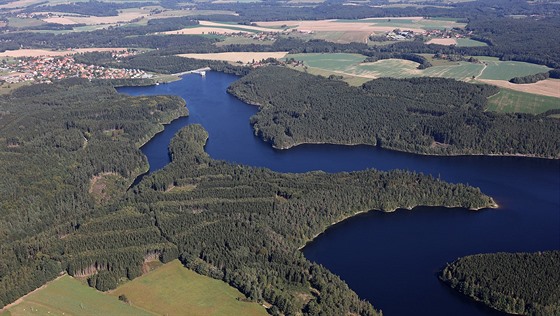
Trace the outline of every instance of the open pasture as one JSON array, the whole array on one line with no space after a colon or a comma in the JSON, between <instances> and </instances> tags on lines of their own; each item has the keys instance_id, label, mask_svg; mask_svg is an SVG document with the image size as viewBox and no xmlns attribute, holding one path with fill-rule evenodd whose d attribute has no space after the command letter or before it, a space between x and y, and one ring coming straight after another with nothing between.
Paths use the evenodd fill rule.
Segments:
<instances>
[{"instance_id":1,"label":"open pasture","mask_svg":"<svg viewBox=\"0 0 560 316\"><path fill-rule=\"evenodd\" d=\"M253 302L243 302L244 295L237 290L222 281L203 276L183 267L179 261L175 260L158 268L151 272L122 285L110 293L116 297L122 294L126 295L132 306L136 306L161 315L184 315L187 310L190 315L267 315L265 308Z\"/></svg>"},{"instance_id":2,"label":"open pasture","mask_svg":"<svg viewBox=\"0 0 560 316\"><path fill-rule=\"evenodd\" d=\"M25 296L7 307L1 315L21 316L28 315L132 315L145 316L156 315L137 308L136 308L118 300L117 297L110 296L98 291L83 284L79 281L67 275L64 275Z\"/></svg>"},{"instance_id":3,"label":"open pasture","mask_svg":"<svg viewBox=\"0 0 560 316\"><path fill-rule=\"evenodd\" d=\"M492 111L506 113L526 113L537 114L545 112L552 109L560 109L560 98L539 95L510 90L501 88L499 93L489 98L487 110Z\"/></svg>"}]
</instances>

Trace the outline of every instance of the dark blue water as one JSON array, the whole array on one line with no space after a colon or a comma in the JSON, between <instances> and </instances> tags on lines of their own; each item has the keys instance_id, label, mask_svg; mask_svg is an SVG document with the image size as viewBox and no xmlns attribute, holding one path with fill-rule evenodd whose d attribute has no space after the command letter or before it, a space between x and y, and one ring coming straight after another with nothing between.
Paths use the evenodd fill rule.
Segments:
<instances>
[{"instance_id":1,"label":"dark blue water","mask_svg":"<svg viewBox=\"0 0 560 316\"><path fill-rule=\"evenodd\" d=\"M202 125L210 132L206 150L213 158L285 172L303 172L313 170L332 172L359 170L374 168L382 170L405 169L434 175L450 182L465 183L479 187L498 202L500 209L473 212L462 209L418 208L413 211L400 210L393 213L372 212L352 218L330 228L304 249L304 256L325 266L345 280L353 290L389 315L492 315L497 313L456 293L438 281L436 274L443 265L461 256L478 253L505 251L536 251L560 249L560 161L507 157L438 157L409 154L363 146L304 145L285 151L276 150L253 135L248 117L256 113L257 108L246 104L227 94L226 89L238 77L210 71L205 78L198 75L187 75L180 81L158 86L119 88L120 92L135 95L174 94L185 98L191 117L176 120L141 149L148 157L152 172L169 163L167 148L170 138L186 124L196 123Z\"/></svg>"}]
</instances>

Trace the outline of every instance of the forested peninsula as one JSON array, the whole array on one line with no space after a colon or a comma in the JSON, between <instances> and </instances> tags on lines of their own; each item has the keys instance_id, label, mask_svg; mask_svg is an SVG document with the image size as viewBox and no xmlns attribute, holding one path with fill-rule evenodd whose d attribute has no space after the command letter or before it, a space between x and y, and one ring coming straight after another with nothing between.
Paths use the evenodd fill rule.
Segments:
<instances>
[{"instance_id":1,"label":"forested peninsula","mask_svg":"<svg viewBox=\"0 0 560 316\"><path fill-rule=\"evenodd\" d=\"M366 83L359 87L352 87L343 82L280 67L267 67L253 71L230 86L228 91L242 100L259 106L260 111L250 119L256 134L277 148L285 149L304 143L365 144L414 153L440 155L518 155L556 159L560 157L560 121L540 115L520 114L502 114L485 111L487 98L499 91L494 86L470 84L442 78L378 79Z\"/></svg>"},{"instance_id":2,"label":"forested peninsula","mask_svg":"<svg viewBox=\"0 0 560 316\"><path fill-rule=\"evenodd\" d=\"M0 305L5 305L54 278L62 271L88 279L89 285L103 291L114 288L120 278L132 279L140 275L145 258L154 256L165 262L178 258L188 267L199 273L223 280L241 291L251 300L271 303L271 314L349 314L374 315L378 313L368 302L363 301L339 278L323 267L307 260L298 249L331 224L361 211L378 210L390 211L400 207L411 208L418 205L440 205L475 209L494 206L493 200L475 188L460 184L449 184L432 177L404 171L381 172L372 170L337 174L318 172L302 174L279 174L266 169L241 166L211 159L202 149L209 135L199 126L187 126L175 136L169 148L173 161L162 170L147 176L131 190L126 191L133 178L146 169L146 160L137 147L161 129L161 124L187 113L182 100L175 97L130 97L118 94L109 83L72 79L49 85L36 85L18 89L11 95L0 98L1 168L2 236L4 241L0 247Z\"/></svg>"},{"instance_id":3,"label":"forested peninsula","mask_svg":"<svg viewBox=\"0 0 560 316\"><path fill-rule=\"evenodd\" d=\"M442 281L458 291L493 308L509 313L527 315L560 315L560 251L546 251L534 253L502 253L474 255L461 258L446 266L439 276Z\"/></svg>"}]
</instances>

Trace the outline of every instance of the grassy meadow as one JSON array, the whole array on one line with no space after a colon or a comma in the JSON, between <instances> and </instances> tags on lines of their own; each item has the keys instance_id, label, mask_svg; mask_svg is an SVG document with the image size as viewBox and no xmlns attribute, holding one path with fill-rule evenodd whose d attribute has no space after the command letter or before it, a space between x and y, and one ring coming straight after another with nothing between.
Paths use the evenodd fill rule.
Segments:
<instances>
[{"instance_id":1,"label":"grassy meadow","mask_svg":"<svg viewBox=\"0 0 560 316\"><path fill-rule=\"evenodd\" d=\"M508 112L526 113L537 114L545 112L551 109L560 109L560 98L538 95L515 91L507 89L500 89L499 93L489 98L487 110L492 111L505 113Z\"/></svg>"},{"instance_id":2,"label":"grassy meadow","mask_svg":"<svg viewBox=\"0 0 560 316\"><path fill-rule=\"evenodd\" d=\"M41 288L22 298L20 303L1 313L2 316L36 315L119 315L144 316L155 315L140 309L136 308L120 301L117 297L110 296L98 291L83 284L79 281L67 275L64 275Z\"/></svg>"},{"instance_id":3,"label":"grassy meadow","mask_svg":"<svg viewBox=\"0 0 560 316\"><path fill-rule=\"evenodd\" d=\"M473 47L488 46L486 43L474 40L467 38L459 38L455 40L457 41L457 47Z\"/></svg>"},{"instance_id":4,"label":"grassy meadow","mask_svg":"<svg viewBox=\"0 0 560 316\"><path fill-rule=\"evenodd\" d=\"M179 261L175 260L147 274L122 285L110 293L115 298L122 294L126 295L132 305L158 314L179 315L184 314L186 310L193 315L268 315L264 307L252 302L243 302L237 298L245 298L241 292L221 281L203 276L183 267Z\"/></svg>"},{"instance_id":5,"label":"grassy meadow","mask_svg":"<svg viewBox=\"0 0 560 316\"><path fill-rule=\"evenodd\" d=\"M67 275L62 276L24 297L8 308L0 313L0 316L39 315L129 315L139 316L162 315L184 315L186 310L191 315L240 315L253 316L268 315L264 307L254 302L245 302L241 300L245 296L236 289L221 281L200 275L184 267L177 259L162 266L159 261L148 263L146 267L147 274L125 283L114 290L107 293L100 292ZM125 294L129 301L128 305L117 298L120 294Z\"/></svg>"}]
</instances>

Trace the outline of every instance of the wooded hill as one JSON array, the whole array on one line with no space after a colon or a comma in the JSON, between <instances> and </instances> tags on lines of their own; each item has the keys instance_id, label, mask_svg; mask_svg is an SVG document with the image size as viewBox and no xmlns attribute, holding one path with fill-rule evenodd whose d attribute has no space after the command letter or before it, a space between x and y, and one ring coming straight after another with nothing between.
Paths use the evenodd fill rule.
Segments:
<instances>
[{"instance_id":1,"label":"wooded hill","mask_svg":"<svg viewBox=\"0 0 560 316\"><path fill-rule=\"evenodd\" d=\"M455 289L464 294L491 307L508 313L526 315L560 315L560 250L534 253L502 253L474 255L461 258L446 266L440 274L440 279Z\"/></svg>"},{"instance_id":2,"label":"wooded hill","mask_svg":"<svg viewBox=\"0 0 560 316\"><path fill-rule=\"evenodd\" d=\"M490 155L522 155L551 158L560 158L560 122L554 119L526 114L501 114L485 111L487 97L498 92L496 87L485 85L475 85L442 78L382 79L372 80L359 87L351 87L343 82L280 67L268 67L255 70L231 85L228 91L242 100L259 105L260 111L251 118L255 133L278 148L287 148L304 143L366 144L413 153L445 155L483 154Z\"/></svg>"},{"instance_id":3,"label":"wooded hill","mask_svg":"<svg viewBox=\"0 0 560 316\"><path fill-rule=\"evenodd\" d=\"M182 100L172 97L129 97L117 94L108 84L75 80L50 85L37 85L15 91L13 95L1 99L1 145L2 242L0 249L0 305L10 303L65 270L70 274L87 277L90 285L102 290L114 288L120 278L133 278L139 275L145 258L156 256L165 262L177 258L197 272L223 280L242 291L250 299L272 303L271 313L292 315L297 313L335 315L353 313L365 315L377 314L370 304L361 300L344 282L324 268L305 259L299 248L333 222L361 211L376 209L388 210L419 205L439 205L477 208L492 206L494 202L477 189L459 184L449 184L431 177L403 171L381 172L372 170L352 173L328 174L321 172L302 174L281 174L265 169L240 166L210 159L203 149L208 134L199 126L188 126L172 140L170 152L174 161L162 170L145 177L141 183L126 193L126 185L102 203L96 202L92 178L106 174L115 175L128 184L140 172L146 170L145 159L136 148L161 127L161 123L185 113Z\"/></svg>"}]
</instances>

